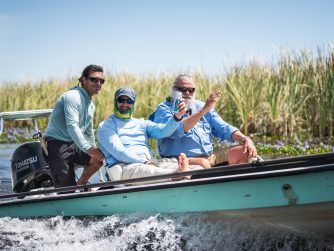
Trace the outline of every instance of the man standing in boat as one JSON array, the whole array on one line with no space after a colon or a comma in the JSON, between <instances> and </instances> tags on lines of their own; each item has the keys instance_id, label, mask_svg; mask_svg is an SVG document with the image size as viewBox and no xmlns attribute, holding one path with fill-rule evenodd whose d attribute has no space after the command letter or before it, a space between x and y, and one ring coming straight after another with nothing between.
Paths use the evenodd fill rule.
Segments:
<instances>
[{"instance_id":1,"label":"man standing in boat","mask_svg":"<svg viewBox=\"0 0 334 251\"><path fill-rule=\"evenodd\" d=\"M46 157L50 167L54 187L61 187L79 185L85 184L89 179L103 164L104 156L101 151L96 147L93 128L94 105L92 101L92 96L99 93L105 81L103 74L103 67L96 65L89 65L83 70L82 75L79 79L81 86L77 86L64 93L56 102L49 120L48 126L45 132L44 137L47 142L48 155ZM74 166L79 165L85 167L82 175L76 184Z\"/></svg>"},{"instance_id":2,"label":"man standing in boat","mask_svg":"<svg viewBox=\"0 0 334 251\"><path fill-rule=\"evenodd\" d=\"M178 110L163 124L158 124L148 120L133 118L132 114L134 110L135 101L136 97L133 89L126 87L117 89L114 98L114 114L100 124L98 128L98 143L106 158L108 174L111 180L118 180L160 175L186 171L190 169L202 169L200 166L190 165L187 158L183 153L179 153L174 161L163 162L155 159L149 146L148 139L153 138L157 139L169 136L176 130L180 123L182 117L186 110L186 105L182 101L178 106Z\"/></svg>"},{"instance_id":3,"label":"man standing in boat","mask_svg":"<svg viewBox=\"0 0 334 251\"><path fill-rule=\"evenodd\" d=\"M256 149L251 139L240 132L238 128L231 126L222 119L213 108L216 102L221 96L220 91L213 91L210 95L205 103L195 99L195 84L192 78L187 75L179 75L172 84L172 91L177 91L182 92L183 99L186 104L188 109L183 118L177 130L169 137L158 140L158 147L160 156L166 158L173 157L183 152L188 156L190 161L194 158L207 158L213 166L226 162L230 164L246 163L250 161L254 158L260 158L257 154ZM151 119L155 122L160 123L166 123L173 115L172 104L172 100L167 100L159 104ZM220 141L225 140L232 142L237 141L242 142L242 144L226 149L213 149L213 137L217 137Z\"/></svg>"}]
</instances>

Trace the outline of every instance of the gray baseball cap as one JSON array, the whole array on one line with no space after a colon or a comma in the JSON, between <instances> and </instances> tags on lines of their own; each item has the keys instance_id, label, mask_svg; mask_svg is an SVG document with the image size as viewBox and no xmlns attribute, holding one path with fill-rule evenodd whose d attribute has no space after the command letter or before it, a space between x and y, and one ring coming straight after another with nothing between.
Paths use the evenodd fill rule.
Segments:
<instances>
[{"instance_id":1,"label":"gray baseball cap","mask_svg":"<svg viewBox=\"0 0 334 251\"><path fill-rule=\"evenodd\" d=\"M135 96L136 98L135 92L132 88L126 87L122 87L118 89L115 93L115 99L116 99L121 96L123 96L123 95L128 97L132 100L135 101Z\"/></svg>"}]
</instances>

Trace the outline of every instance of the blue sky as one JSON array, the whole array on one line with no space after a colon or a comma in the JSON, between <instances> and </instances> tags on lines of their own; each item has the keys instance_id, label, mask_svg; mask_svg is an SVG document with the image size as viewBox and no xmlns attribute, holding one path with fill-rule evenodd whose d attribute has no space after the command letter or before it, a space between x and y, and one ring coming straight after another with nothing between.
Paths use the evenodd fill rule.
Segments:
<instances>
[{"instance_id":1,"label":"blue sky","mask_svg":"<svg viewBox=\"0 0 334 251\"><path fill-rule=\"evenodd\" d=\"M205 73L220 73L230 66L246 62L251 57L259 57L268 62L275 62L280 48L296 50L304 48L315 51L318 46L333 44L334 40L333 26L334 22L334 1L330 0L262 0L225 0L93 0L0 0L0 84L9 81L39 80L54 78L65 78L69 76L78 76L86 65L93 63L102 65L108 72L120 72L124 71L142 74L155 74L161 72L191 72L200 69Z\"/></svg>"}]
</instances>

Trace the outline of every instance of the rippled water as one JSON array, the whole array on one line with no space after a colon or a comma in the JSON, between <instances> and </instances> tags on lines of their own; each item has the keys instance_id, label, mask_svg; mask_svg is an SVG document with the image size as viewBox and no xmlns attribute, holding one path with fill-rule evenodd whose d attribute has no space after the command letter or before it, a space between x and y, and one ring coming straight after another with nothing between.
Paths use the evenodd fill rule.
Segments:
<instances>
[{"instance_id":1,"label":"rippled water","mask_svg":"<svg viewBox=\"0 0 334 251\"><path fill-rule=\"evenodd\" d=\"M11 155L18 145L19 144L0 144L0 194L10 193L11 191L11 184L10 165Z\"/></svg>"},{"instance_id":2,"label":"rippled water","mask_svg":"<svg viewBox=\"0 0 334 251\"><path fill-rule=\"evenodd\" d=\"M334 241L326 240L320 237L265 223L249 219L240 218L224 215L211 213L188 213L186 214L126 214L107 217L66 218L60 217L32 219L0 218L0 250L81 250L195 250L334 250ZM10 156L16 146L10 145L0 145L0 176L2 193L10 192Z\"/></svg>"},{"instance_id":3,"label":"rippled water","mask_svg":"<svg viewBox=\"0 0 334 251\"><path fill-rule=\"evenodd\" d=\"M66 219L59 217L44 219L24 220L5 218L0 220L0 250L6 250L136 250L334 250L334 243L326 241L316 237L283 229L270 225L227 217L218 219L211 218L209 214L174 214L168 215L128 214L126 215L117 215L101 218L88 218L78 219L74 218Z\"/></svg>"}]
</instances>

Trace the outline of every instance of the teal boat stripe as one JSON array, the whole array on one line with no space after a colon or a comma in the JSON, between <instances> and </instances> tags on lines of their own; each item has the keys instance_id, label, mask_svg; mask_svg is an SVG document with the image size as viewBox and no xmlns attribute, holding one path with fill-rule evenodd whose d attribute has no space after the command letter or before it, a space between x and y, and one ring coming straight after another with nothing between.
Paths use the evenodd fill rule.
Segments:
<instances>
[{"instance_id":1,"label":"teal boat stripe","mask_svg":"<svg viewBox=\"0 0 334 251\"><path fill-rule=\"evenodd\" d=\"M264 170L260 172L255 173L251 173L232 175L228 175L208 178L188 181L184 182L171 182L145 185L137 186L130 186L123 188L115 188L106 190L102 190L94 192L85 192L66 194L54 196L50 196L28 199L17 199L17 200L0 203L0 207L8 205L35 203L35 202L48 201L67 200L75 198L83 198L108 195L119 194L123 194L164 189L187 187L202 185L207 185L219 183L223 183L239 181L246 180L263 179L277 177L293 176L307 174L312 174L320 172L333 171L334 174L334 163L330 165L324 165L312 167L290 169L286 170L272 171L268 171Z\"/></svg>"},{"instance_id":2,"label":"teal boat stripe","mask_svg":"<svg viewBox=\"0 0 334 251\"><path fill-rule=\"evenodd\" d=\"M248 173L258 172L259 168L262 170L282 170L300 166L307 167L312 167L320 163L325 164L330 164L334 163L334 153L329 154L321 154L310 156L304 156L292 158L287 162L274 160L258 163L262 167L253 167L249 164L245 164L230 166L224 166L216 167L211 169L192 171L185 173L188 175L192 175L192 179L200 179L213 177L220 176L224 176L233 174ZM103 183L69 187L60 188L38 191L26 192L18 194L14 194L0 195L0 200L5 198L9 198L21 196L27 196L41 194L51 193L68 192L78 190L87 190L90 188L98 187L107 188L117 185L136 182L149 181L157 179L163 179L168 178L179 177L184 175L184 173L179 173L177 174L172 174L139 178L129 180L111 181Z\"/></svg>"},{"instance_id":3,"label":"teal boat stripe","mask_svg":"<svg viewBox=\"0 0 334 251\"><path fill-rule=\"evenodd\" d=\"M120 193L108 194L104 191L92 193L87 197L72 197L65 200L50 201L37 201L33 203L10 205L1 208L0 212L0 216L23 217L52 216L59 215L68 216L111 215L117 213L148 212L158 212L162 213L183 212L211 211L220 210L237 210L241 209L275 207L282 206L314 204L327 202L334 206L334 171L323 171L325 172L307 173L291 176L270 177L261 179L241 180L230 182L224 182L209 184L193 184L188 186L178 187L173 187L162 189L154 189L139 191L127 191L119 189ZM290 192L285 189L290 189Z\"/></svg>"}]
</instances>

